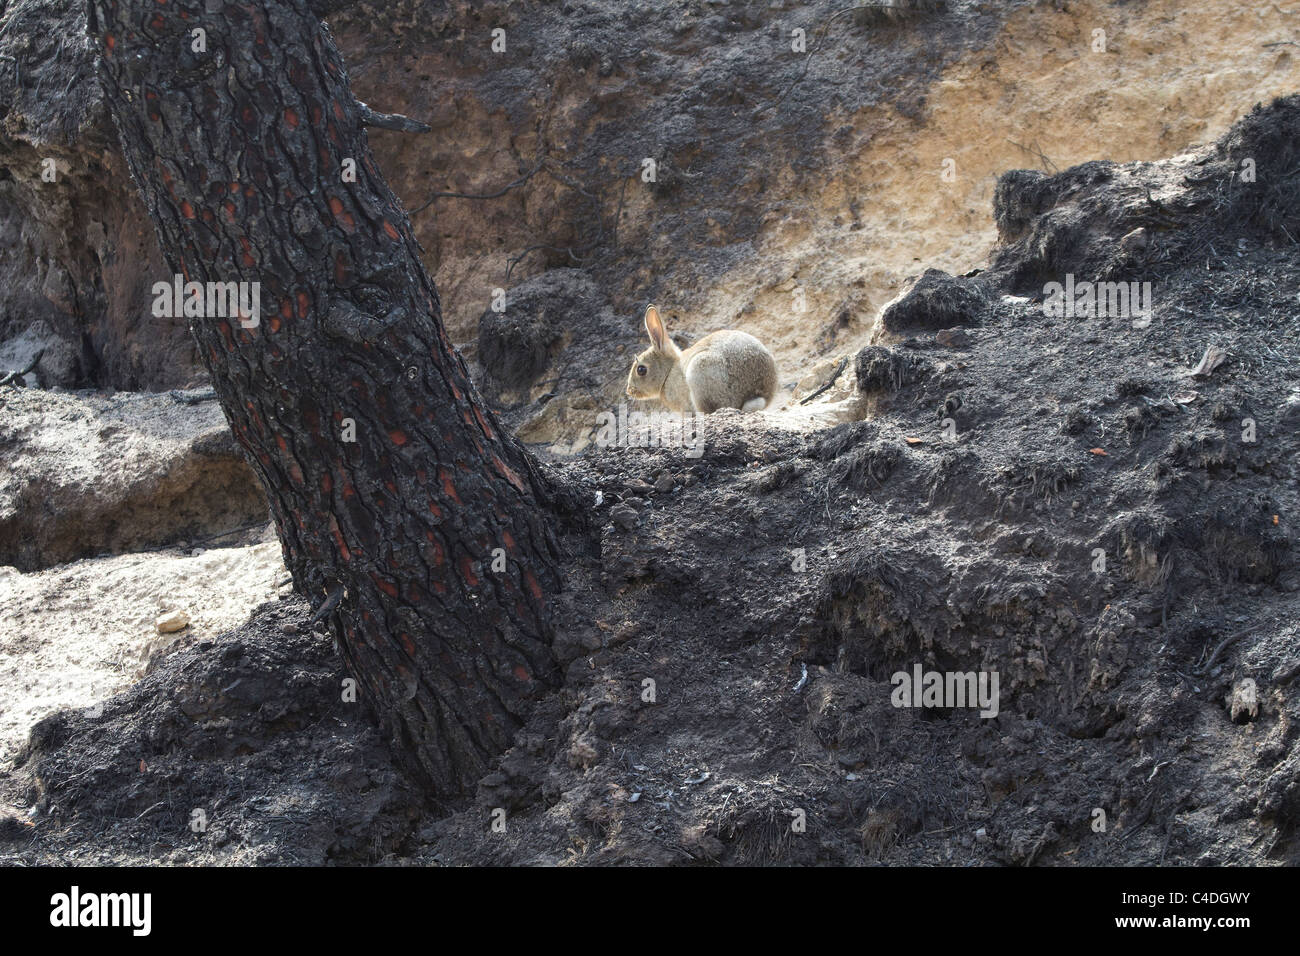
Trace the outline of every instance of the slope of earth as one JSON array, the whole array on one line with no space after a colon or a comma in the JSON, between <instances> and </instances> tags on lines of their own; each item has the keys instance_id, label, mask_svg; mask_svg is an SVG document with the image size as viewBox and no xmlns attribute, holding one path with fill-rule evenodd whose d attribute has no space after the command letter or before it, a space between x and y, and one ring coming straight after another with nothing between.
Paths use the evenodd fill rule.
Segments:
<instances>
[{"instance_id":1,"label":"slope of earth","mask_svg":"<svg viewBox=\"0 0 1300 956\"><path fill-rule=\"evenodd\" d=\"M0 567L0 686L4 687L5 706L0 712L0 766L12 759L36 721L57 709L94 707L106 697L134 684L149 668L154 657L174 644L184 645L211 638L248 620L250 608L277 595L276 582L287 575L273 528L260 528L261 543L229 546L173 548L85 559L27 574L10 567ZM180 633L159 634L154 624L161 615L182 611L190 622Z\"/></svg>"},{"instance_id":2,"label":"slope of earth","mask_svg":"<svg viewBox=\"0 0 1300 956\"><path fill-rule=\"evenodd\" d=\"M807 435L733 412L709 417L698 457L679 446L594 448L548 465L553 478L587 506L569 516L567 589L557 602L566 686L540 705L469 805L445 817L419 811L381 745L345 699L334 660L306 634L306 610L294 601L273 605L216 641L177 650L137 687L108 701L100 718L64 713L40 723L0 789L15 817L1 829L9 862L65 861L90 851L111 861L385 861L423 863L765 863L1258 864L1298 862L1300 579L1295 550L1300 364L1294 326L1300 275L1300 97L1252 111L1213 146L1152 163L1090 163L1050 176L1020 170L1000 179L993 210L1001 241L986 273L957 280L928 274L886 313L881 340L856 354L851 378L871 417ZM999 675L996 717L968 708L894 707L892 675L914 669ZM1050 315L1046 282L1151 282L1150 311L1118 315Z\"/></svg>"},{"instance_id":3,"label":"slope of earth","mask_svg":"<svg viewBox=\"0 0 1300 956\"><path fill-rule=\"evenodd\" d=\"M360 97L378 109L405 113L434 127L424 136L372 130L376 159L408 209L441 292L450 335L473 359L479 319L494 297L551 267L587 269L615 316L635 336L639 307L656 298L689 338L732 324L769 340L789 386L821 362L854 351L870 338L874 314L922 262L960 273L982 262L993 239L985 214L997 173L1026 165L1050 171L1103 155L1116 160L1154 159L1215 138L1256 102L1296 89L1300 71L1291 41L1300 12L1274 4L1020 0L895 0L885 10L827 0L796 4L585 0L531 4L454 0L321 1ZM93 75L81 4L73 0L14 0L0 17L0 357L45 346L41 384L154 389L192 385L206 378L183 321L151 315L151 284L169 278L120 158ZM610 354L600 384L622 375L623 356ZM574 427L562 424L548 431L570 441ZM58 172L53 182L41 178L49 160ZM503 30L504 49L492 49L495 29Z\"/></svg>"}]
</instances>

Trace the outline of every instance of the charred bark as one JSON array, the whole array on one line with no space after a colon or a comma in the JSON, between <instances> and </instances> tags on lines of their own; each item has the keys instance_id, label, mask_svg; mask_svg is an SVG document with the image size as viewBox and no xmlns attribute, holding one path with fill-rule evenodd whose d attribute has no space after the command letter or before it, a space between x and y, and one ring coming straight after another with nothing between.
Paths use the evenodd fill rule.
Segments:
<instances>
[{"instance_id":1,"label":"charred bark","mask_svg":"<svg viewBox=\"0 0 1300 956\"><path fill-rule=\"evenodd\" d=\"M558 557L544 482L527 454L484 407L442 325L438 295L422 264L407 216L375 166L364 130L366 111L353 96L341 57L307 0L88 0L88 27L122 148L172 271L195 283L260 282L259 313L195 316L191 327L231 428L262 478L295 587L324 612L346 664L397 745L411 756L439 799L462 797L509 741L527 706L558 679L549 646L547 595L558 586Z\"/></svg>"}]
</instances>

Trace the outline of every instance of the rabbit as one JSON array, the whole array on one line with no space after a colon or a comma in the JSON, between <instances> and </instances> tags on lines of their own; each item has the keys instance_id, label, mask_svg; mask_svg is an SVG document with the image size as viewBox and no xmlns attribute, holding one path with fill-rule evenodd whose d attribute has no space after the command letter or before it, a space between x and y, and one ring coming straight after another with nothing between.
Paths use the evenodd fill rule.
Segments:
<instances>
[{"instance_id":1,"label":"rabbit","mask_svg":"<svg viewBox=\"0 0 1300 956\"><path fill-rule=\"evenodd\" d=\"M650 304L643 320L652 345L636 357L628 376L626 395L638 399L658 399L673 412L709 414L720 408L736 408L744 412L760 411L772 405L778 386L776 365L773 356L757 338L743 331L725 330L710 333L685 350L680 350L669 337L656 307Z\"/></svg>"}]
</instances>

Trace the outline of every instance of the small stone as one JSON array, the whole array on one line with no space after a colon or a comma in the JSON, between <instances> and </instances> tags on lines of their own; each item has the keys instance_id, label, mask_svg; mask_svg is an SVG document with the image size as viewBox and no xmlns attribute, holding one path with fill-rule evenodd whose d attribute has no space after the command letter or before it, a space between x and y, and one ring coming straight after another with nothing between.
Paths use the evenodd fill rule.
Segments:
<instances>
[{"instance_id":1,"label":"small stone","mask_svg":"<svg viewBox=\"0 0 1300 956\"><path fill-rule=\"evenodd\" d=\"M175 633L184 629L190 624L190 619L187 613L181 609L160 615L156 621L156 628L159 634Z\"/></svg>"},{"instance_id":2,"label":"small stone","mask_svg":"<svg viewBox=\"0 0 1300 956\"><path fill-rule=\"evenodd\" d=\"M981 827L975 831L975 837L978 842L986 842L988 838L987 830Z\"/></svg>"},{"instance_id":3,"label":"small stone","mask_svg":"<svg viewBox=\"0 0 1300 956\"><path fill-rule=\"evenodd\" d=\"M626 490L632 494L643 496L649 494L653 487L647 482L641 479L630 479L625 486Z\"/></svg>"},{"instance_id":4,"label":"small stone","mask_svg":"<svg viewBox=\"0 0 1300 956\"><path fill-rule=\"evenodd\" d=\"M610 509L610 519L625 530L632 530L638 524L638 513L636 509L625 503L621 503Z\"/></svg>"},{"instance_id":5,"label":"small stone","mask_svg":"<svg viewBox=\"0 0 1300 956\"><path fill-rule=\"evenodd\" d=\"M643 625L637 622L624 622L621 626L616 629L609 643L616 645L624 643L640 635L643 630Z\"/></svg>"},{"instance_id":6,"label":"small stone","mask_svg":"<svg viewBox=\"0 0 1300 956\"><path fill-rule=\"evenodd\" d=\"M675 478L671 473L664 471L656 480L654 484L654 488L658 493L665 494L671 491L675 484Z\"/></svg>"},{"instance_id":7,"label":"small stone","mask_svg":"<svg viewBox=\"0 0 1300 956\"><path fill-rule=\"evenodd\" d=\"M294 622L287 622L282 625L282 632L289 635L293 635L299 633L299 628Z\"/></svg>"},{"instance_id":8,"label":"small stone","mask_svg":"<svg viewBox=\"0 0 1300 956\"><path fill-rule=\"evenodd\" d=\"M1237 723L1256 719L1259 711L1259 701L1258 688L1256 682L1253 678L1243 678L1236 683L1225 701L1229 708L1231 722Z\"/></svg>"},{"instance_id":9,"label":"small stone","mask_svg":"<svg viewBox=\"0 0 1300 956\"><path fill-rule=\"evenodd\" d=\"M935 336L935 342L939 345L946 348L961 349L969 347L973 340L970 334L960 329L954 328L938 331Z\"/></svg>"}]
</instances>

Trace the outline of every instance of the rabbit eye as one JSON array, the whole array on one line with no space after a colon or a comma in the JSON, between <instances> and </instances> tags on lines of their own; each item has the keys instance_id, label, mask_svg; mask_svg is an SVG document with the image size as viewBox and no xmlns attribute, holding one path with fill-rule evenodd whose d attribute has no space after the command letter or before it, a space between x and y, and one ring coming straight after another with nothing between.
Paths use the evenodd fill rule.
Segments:
<instances>
[{"instance_id":1,"label":"rabbit eye","mask_svg":"<svg viewBox=\"0 0 1300 956\"><path fill-rule=\"evenodd\" d=\"M638 365L636 369L636 374L643 377L647 374L648 370L645 365Z\"/></svg>"}]
</instances>

